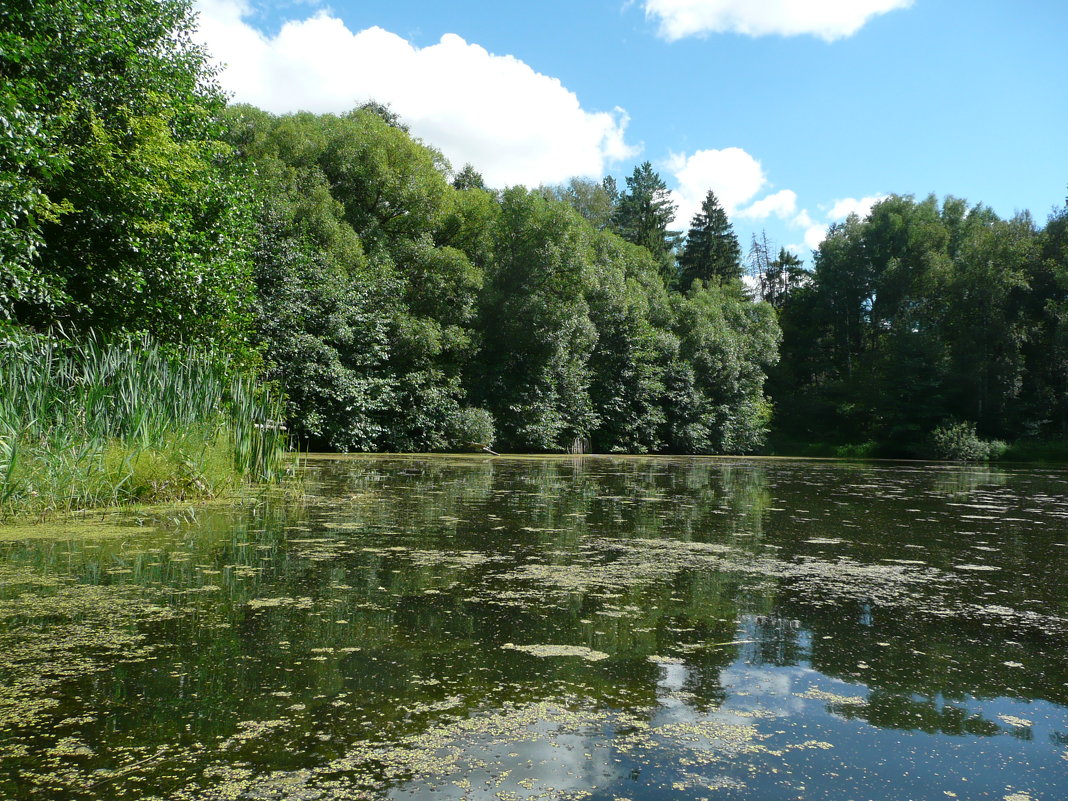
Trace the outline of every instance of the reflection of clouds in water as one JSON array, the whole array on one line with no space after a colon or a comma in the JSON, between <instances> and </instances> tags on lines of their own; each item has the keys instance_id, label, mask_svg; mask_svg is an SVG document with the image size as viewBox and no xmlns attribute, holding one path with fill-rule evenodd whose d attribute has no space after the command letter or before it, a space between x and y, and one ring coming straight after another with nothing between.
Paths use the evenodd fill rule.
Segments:
<instances>
[{"instance_id":1,"label":"reflection of clouds in water","mask_svg":"<svg viewBox=\"0 0 1068 801\"><path fill-rule=\"evenodd\" d=\"M675 701L678 700L670 697L664 697L666 693L676 693L682 690L690 671L686 664L660 663L660 678L657 683L658 699L663 703L667 701Z\"/></svg>"},{"instance_id":2,"label":"reflection of clouds in water","mask_svg":"<svg viewBox=\"0 0 1068 801\"><path fill-rule=\"evenodd\" d=\"M711 712L698 710L688 703L685 694L681 692L692 670L685 664L660 664L660 678L657 683L659 707L650 721L651 728L673 724L691 724L710 721L738 725L751 725L754 719L748 713L756 712L762 716L785 716L802 712L803 702L794 695L796 687L807 688L810 678L819 675L813 670L801 668L777 669L753 668L740 659L720 671L720 683L727 692L727 698L719 708Z\"/></svg>"},{"instance_id":3,"label":"reflection of clouds in water","mask_svg":"<svg viewBox=\"0 0 1068 801\"><path fill-rule=\"evenodd\" d=\"M795 693L805 691L812 684L825 680L819 672L809 668L799 667L753 667L738 660L721 672L721 683L729 695L720 712L727 715L734 711L748 712L752 711L772 714L777 717L797 715L806 711L804 700L797 697Z\"/></svg>"},{"instance_id":4,"label":"reflection of clouds in water","mask_svg":"<svg viewBox=\"0 0 1068 801\"><path fill-rule=\"evenodd\" d=\"M540 723L532 728L538 739L518 742L456 743L451 746L462 751L457 760L458 773L424 782L416 781L391 790L387 797L391 799L422 797L423 792L432 792L435 799L464 799L468 801L507 798L544 798L547 792L562 793L603 788L622 781L624 770L611 756L609 733L587 734L563 734L553 723Z\"/></svg>"}]
</instances>

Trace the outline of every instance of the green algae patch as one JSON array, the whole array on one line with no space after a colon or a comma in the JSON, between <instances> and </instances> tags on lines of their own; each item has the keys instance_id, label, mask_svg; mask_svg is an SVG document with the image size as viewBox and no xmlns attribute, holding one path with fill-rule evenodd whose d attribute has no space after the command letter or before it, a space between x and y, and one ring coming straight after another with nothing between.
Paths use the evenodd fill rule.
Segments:
<instances>
[{"instance_id":1,"label":"green algae patch","mask_svg":"<svg viewBox=\"0 0 1068 801\"><path fill-rule=\"evenodd\" d=\"M822 690L815 687L809 687L806 691L793 694L797 697L805 699L822 701L833 707L859 707L867 704L867 700L861 696L847 696Z\"/></svg>"},{"instance_id":2,"label":"green algae patch","mask_svg":"<svg viewBox=\"0 0 1068 801\"><path fill-rule=\"evenodd\" d=\"M784 752L771 749L765 743L771 736L750 725L707 719L651 725L652 709L629 712L586 706L573 698L525 704L506 704L497 709L432 724L420 732L388 742L369 741L350 746L344 755L317 767L288 771L256 771L245 765L216 764L204 770L201 779L173 796L174 801L228 801L232 799L312 799L326 801L385 799L397 791L415 794L459 790L463 797L484 797L498 799L583 799L607 790L621 775L613 767L623 755L633 766L655 766L672 776L663 789L743 790L747 781L727 772L737 772L737 761L745 756L781 757ZM573 771L575 765L600 766L601 778L591 774L579 780ZM797 744L797 748L822 748L830 744L814 741ZM594 736L607 731L615 734L611 741ZM745 772L756 776L757 766Z\"/></svg>"},{"instance_id":3,"label":"green algae patch","mask_svg":"<svg viewBox=\"0 0 1068 801\"><path fill-rule=\"evenodd\" d=\"M87 540L120 539L146 535L156 531L155 527L124 523L118 523L108 520L91 520L70 519L59 522L51 521L46 523L5 525L0 527L0 543L39 540Z\"/></svg>"},{"instance_id":4,"label":"green algae patch","mask_svg":"<svg viewBox=\"0 0 1068 801\"><path fill-rule=\"evenodd\" d=\"M93 675L154 658L156 650L140 629L144 624L172 619L176 613L145 598L132 596L126 588L56 583L0 601L0 762L19 754L21 741L28 737L38 737L41 730L63 730L64 726L90 724L96 719L91 710L80 709L81 714L71 716L67 686ZM71 738L63 738L50 745L53 754L72 752ZM61 725L48 724L57 713L65 723ZM77 750L78 755L91 755L91 746L83 744L87 750Z\"/></svg>"},{"instance_id":5,"label":"green algae patch","mask_svg":"<svg viewBox=\"0 0 1068 801\"><path fill-rule=\"evenodd\" d=\"M314 599L307 597L296 598L284 596L260 598L250 599L247 603L248 608L255 610L271 608L288 607L305 610L311 609L314 604Z\"/></svg>"},{"instance_id":6,"label":"green algae patch","mask_svg":"<svg viewBox=\"0 0 1068 801\"><path fill-rule=\"evenodd\" d=\"M646 657L649 662L660 665L680 665L685 663L685 660L679 657L655 655L650 655Z\"/></svg>"},{"instance_id":7,"label":"green algae patch","mask_svg":"<svg viewBox=\"0 0 1068 801\"><path fill-rule=\"evenodd\" d=\"M549 644L521 645L507 643L501 646L502 649L519 651L537 657L578 657L587 661L600 661L609 658L609 654L586 647L580 646Z\"/></svg>"},{"instance_id":8,"label":"green algae patch","mask_svg":"<svg viewBox=\"0 0 1068 801\"><path fill-rule=\"evenodd\" d=\"M238 731L220 744L219 748L226 750L244 746L253 741L258 740L278 731L286 728L290 725L289 721L282 719L254 721L242 721L237 724Z\"/></svg>"}]
</instances>

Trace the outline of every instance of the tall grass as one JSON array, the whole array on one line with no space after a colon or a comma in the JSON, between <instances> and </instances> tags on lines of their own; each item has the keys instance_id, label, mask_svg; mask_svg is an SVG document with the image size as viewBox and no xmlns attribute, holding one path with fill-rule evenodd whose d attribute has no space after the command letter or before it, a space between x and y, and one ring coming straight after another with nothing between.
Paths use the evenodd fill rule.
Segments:
<instances>
[{"instance_id":1,"label":"tall grass","mask_svg":"<svg viewBox=\"0 0 1068 801\"><path fill-rule=\"evenodd\" d=\"M215 495L246 480L272 481L283 468L285 444L279 423L282 412L280 400L262 387L249 372L237 369L223 357L191 348L165 349L144 336L106 343L92 336L76 342L17 333L0 334L0 519L48 514L98 506Z\"/></svg>"}]
</instances>

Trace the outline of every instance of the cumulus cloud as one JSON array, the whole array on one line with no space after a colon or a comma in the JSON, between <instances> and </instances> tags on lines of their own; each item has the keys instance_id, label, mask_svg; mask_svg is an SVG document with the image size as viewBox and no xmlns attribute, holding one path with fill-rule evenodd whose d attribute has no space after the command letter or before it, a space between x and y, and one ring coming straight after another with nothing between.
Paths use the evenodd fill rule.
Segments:
<instances>
[{"instance_id":1,"label":"cumulus cloud","mask_svg":"<svg viewBox=\"0 0 1068 801\"><path fill-rule=\"evenodd\" d=\"M711 189L729 216L735 216L738 208L755 197L768 182L760 162L742 148L730 147L719 150L699 150L691 155L675 154L669 159L668 168L675 178L677 187L672 193L673 199L678 206L674 227L686 230L693 216L698 212L707 192Z\"/></svg>"},{"instance_id":2,"label":"cumulus cloud","mask_svg":"<svg viewBox=\"0 0 1068 801\"><path fill-rule=\"evenodd\" d=\"M890 11L909 7L914 0L643 0L646 16L659 20L659 34L672 41L691 36L730 32L756 37L766 35L813 35L828 41L851 36L872 18Z\"/></svg>"},{"instance_id":3,"label":"cumulus cloud","mask_svg":"<svg viewBox=\"0 0 1068 801\"><path fill-rule=\"evenodd\" d=\"M826 237L829 226L825 224L814 224L807 227L804 233L803 240L806 247L813 250L819 247L819 246Z\"/></svg>"},{"instance_id":4,"label":"cumulus cloud","mask_svg":"<svg viewBox=\"0 0 1068 801\"><path fill-rule=\"evenodd\" d=\"M377 26L355 33L329 12L321 11L305 19L286 22L275 36L266 36L247 22L252 7L242 0L197 0L200 40L223 66L219 81L237 102L247 102L276 113L304 110L320 113L343 112L371 99L390 104L416 135L441 150L457 168L470 161L492 185L555 183L573 176L602 176L611 164L636 156L639 150L626 143L627 114L619 108L607 113L584 110L576 95L554 78L538 73L516 57L494 55L454 34L445 34L437 44L421 48Z\"/></svg>"},{"instance_id":5,"label":"cumulus cloud","mask_svg":"<svg viewBox=\"0 0 1068 801\"><path fill-rule=\"evenodd\" d=\"M678 207L673 227L684 232L688 230L692 218L699 210L708 190L712 190L732 221L746 226L776 218L789 230L793 230L801 241L787 245L787 249L804 257L825 239L831 223L845 220L851 212L865 217L873 205L887 196L882 194L836 200L824 216L823 208L815 217L807 208L799 208L797 192L788 188L762 195L768 188L769 181L760 162L742 148L730 147L718 150L699 150L691 154L674 154L667 160L666 169L675 180L676 187L671 194Z\"/></svg>"},{"instance_id":6,"label":"cumulus cloud","mask_svg":"<svg viewBox=\"0 0 1068 801\"><path fill-rule=\"evenodd\" d=\"M860 198L846 198L835 201L827 216L831 221L844 221L851 214L855 214L862 219L868 215L875 204L887 197L884 193Z\"/></svg>"},{"instance_id":7,"label":"cumulus cloud","mask_svg":"<svg viewBox=\"0 0 1068 801\"><path fill-rule=\"evenodd\" d=\"M815 221L807 209L801 209L790 221L790 226L796 229L803 229L803 243L788 245L787 249L799 253L816 249L825 238L830 227L829 223ZM862 219L867 216L874 205L888 196L884 194L877 194L860 198L845 198L835 201L825 217L830 222L842 222L851 214L856 214Z\"/></svg>"},{"instance_id":8,"label":"cumulus cloud","mask_svg":"<svg viewBox=\"0 0 1068 801\"><path fill-rule=\"evenodd\" d=\"M825 238L830 226L824 223L815 221L807 209L801 209L788 223L791 228L802 230L802 242L786 245L785 249L805 258L811 250L815 250Z\"/></svg>"},{"instance_id":9,"label":"cumulus cloud","mask_svg":"<svg viewBox=\"0 0 1068 801\"><path fill-rule=\"evenodd\" d=\"M802 228L808 228L814 226L814 222L810 214L807 209L802 209L794 218L791 223L793 227Z\"/></svg>"},{"instance_id":10,"label":"cumulus cloud","mask_svg":"<svg viewBox=\"0 0 1068 801\"><path fill-rule=\"evenodd\" d=\"M784 220L797 213L797 194L793 190L785 189L767 196L738 212L739 217L751 219L766 219L773 215Z\"/></svg>"}]
</instances>

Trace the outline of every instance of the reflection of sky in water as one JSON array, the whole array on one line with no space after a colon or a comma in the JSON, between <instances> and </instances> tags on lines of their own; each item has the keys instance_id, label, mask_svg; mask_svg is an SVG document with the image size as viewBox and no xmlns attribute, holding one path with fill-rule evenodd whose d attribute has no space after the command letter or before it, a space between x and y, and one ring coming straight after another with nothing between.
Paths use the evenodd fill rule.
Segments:
<instances>
[{"instance_id":1,"label":"reflection of sky in water","mask_svg":"<svg viewBox=\"0 0 1068 801\"><path fill-rule=\"evenodd\" d=\"M623 766L612 758L605 736L561 734L554 732L550 726L534 727L543 737L535 741L465 747L461 764L470 766L485 764L486 768L478 767L433 783L415 782L393 790L389 794L390 798L424 797L429 792L434 799L487 799L515 798L519 799L544 798L547 791L557 794L603 788L620 784L623 780Z\"/></svg>"},{"instance_id":2,"label":"reflection of sky in water","mask_svg":"<svg viewBox=\"0 0 1068 801\"><path fill-rule=\"evenodd\" d=\"M611 725L580 735L555 731L552 725L537 727L540 738L533 742L465 746L460 765L484 765L433 783L413 783L391 793L394 798L417 796L455 799L507 799L564 798L577 791L582 798L660 801L670 798L725 798L774 800L863 798L884 801L955 798L1024 801L1063 801L1066 769L1063 756L1064 708L1044 701L908 696L907 701L934 710L959 710L959 717L986 720L1000 728L992 737L969 734L948 738L941 733L871 725L861 717L873 695L865 685L831 678L804 664L781 666L748 663L743 654L719 673L726 700L716 709L701 712L688 701L691 667L665 659L657 663L656 706L648 720L655 744L639 753L615 750ZM660 737L658 731L697 731L707 723L756 729L755 751L728 745L703 735ZM711 765L693 767L694 757L709 754Z\"/></svg>"}]
</instances>

